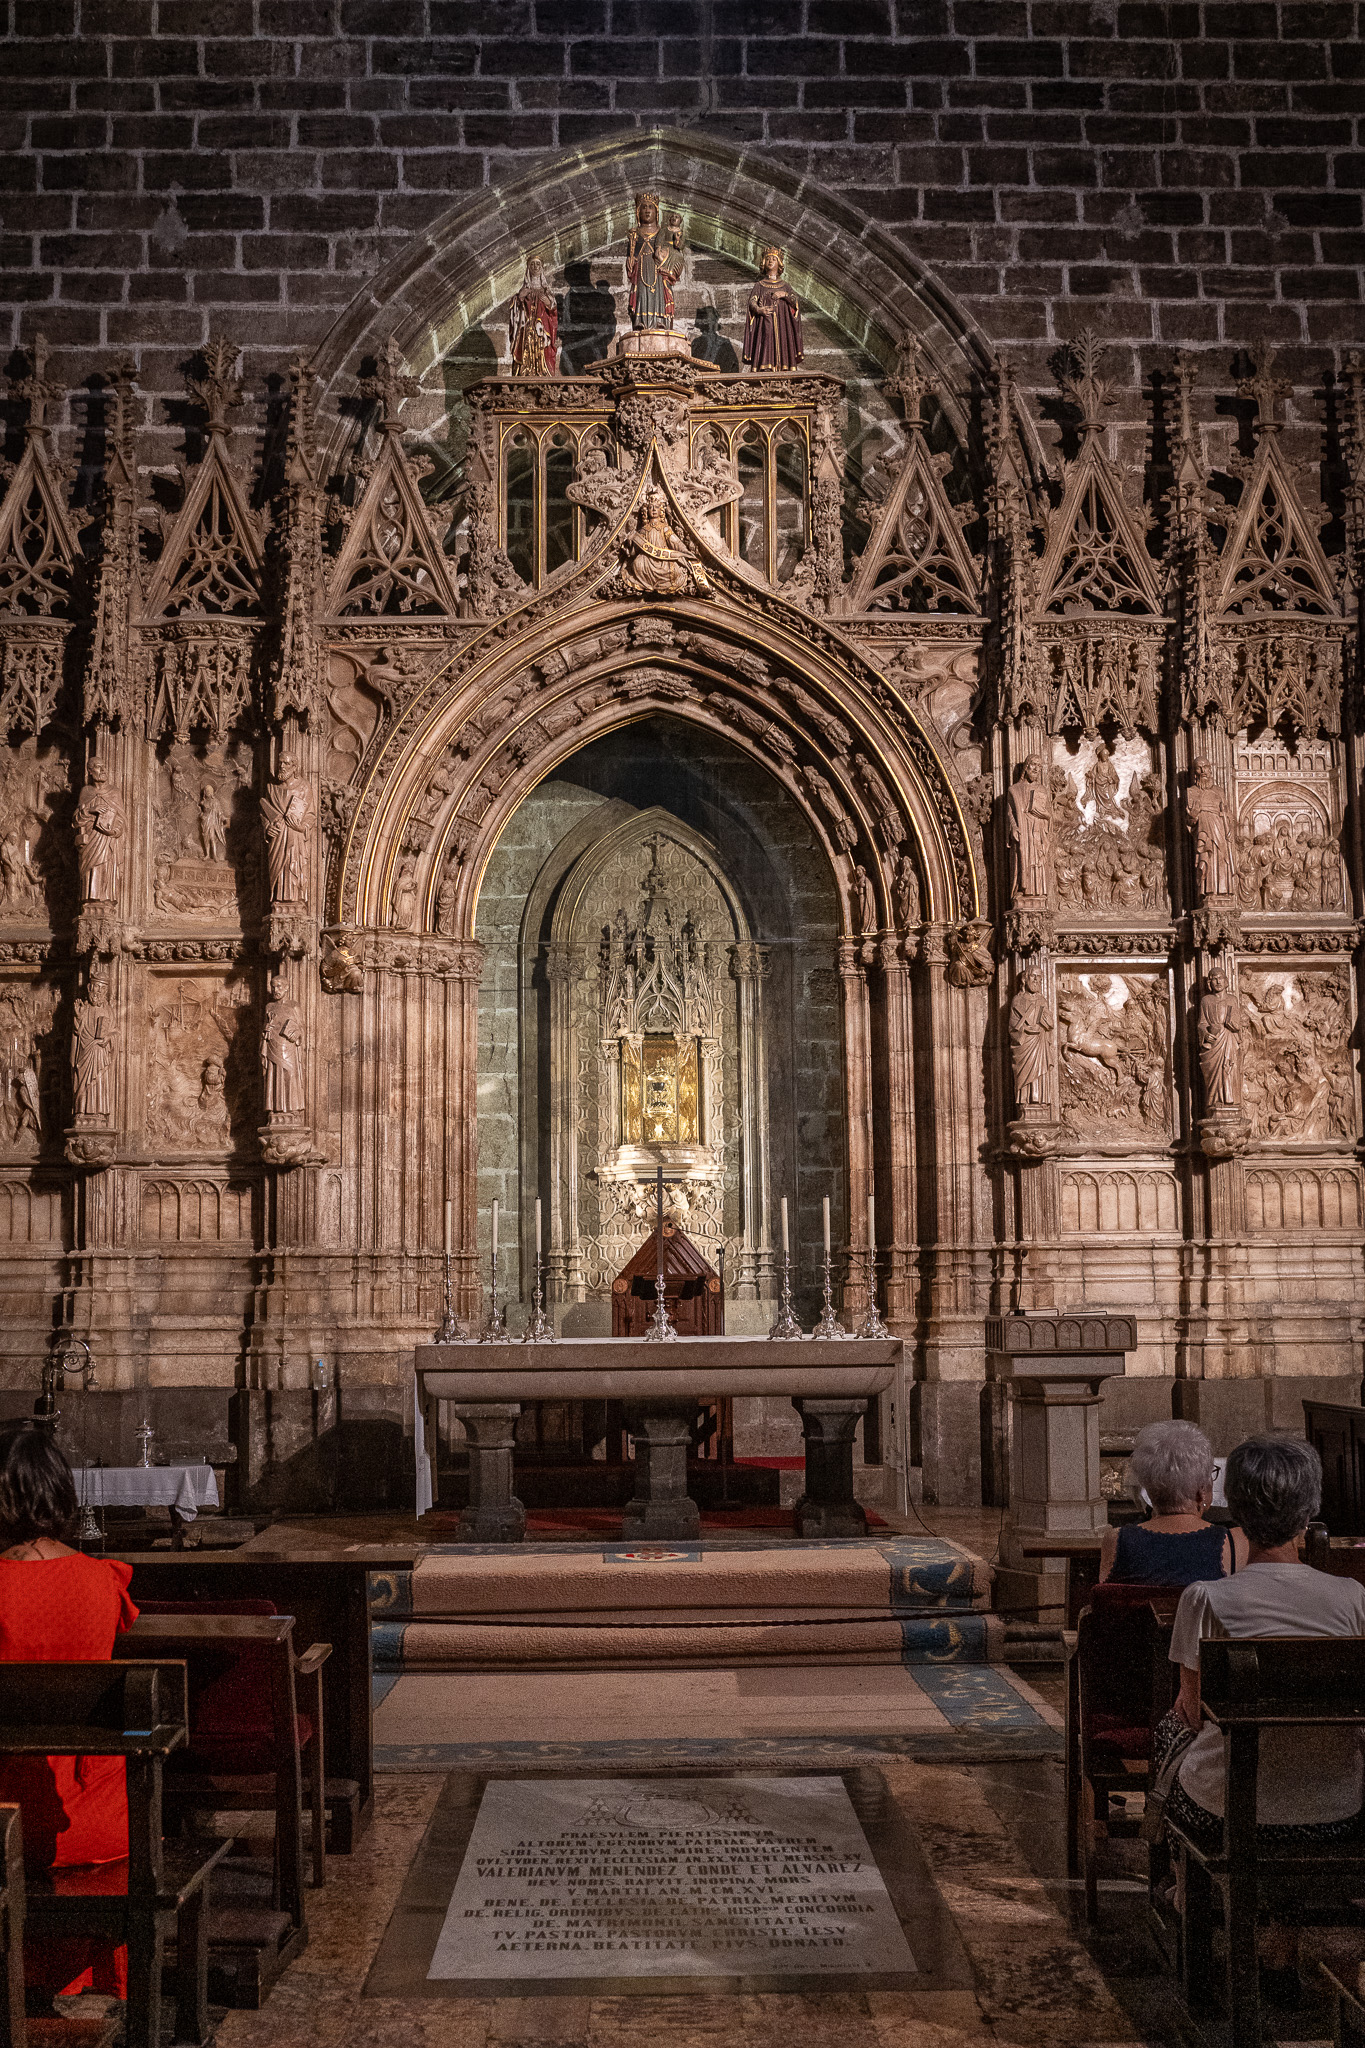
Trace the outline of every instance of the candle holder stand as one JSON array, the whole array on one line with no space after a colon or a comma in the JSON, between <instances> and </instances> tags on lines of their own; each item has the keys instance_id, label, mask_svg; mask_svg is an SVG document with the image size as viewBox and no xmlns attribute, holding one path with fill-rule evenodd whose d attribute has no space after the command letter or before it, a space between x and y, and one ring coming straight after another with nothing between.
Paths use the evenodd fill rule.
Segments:
<instances>
[{"instance_id":1,"label":"candle holder stand","mask_svg":"<svg viewBox=\"0 0 1365 2048\"><path fill-rule=\"evenodd\" d=\"M882 1321L878 1311L876 1296L875 1246L869 1245L867 1256L867 1289L868 1305L865 1313L855 1332L858 1339L889 1340L892 1334Z\"/></svg>"},{"instance_id":2,"label":"candle holder stand","mask_svg":"<svg viewBox=\"0 0 1365 2048\"><path fill-rule=\"evenodd\" d=\"M644 1341L653 1342L678 1341L679 1333L668 1315L665 1296L665 1279L661 1269L656 1275L656 1308L645 1329Z\"/></svg>"},{"instance_id":3,"label":"candle holder stand","mask_svg":"<svg viewBox=\"0 0 1365 2048\"><path fill-rule=\"evenodd\" d=\"M823 1314L811 1332L812 1338L828 1340L844 1338L849 1334L835 1313L832 1295L832 1277L831 1256L828 1249L824 1252L822 1264L823 1276Z\"/></svg>"},{"instance_id":4,"label":"candle holder stand","mask_svg":"<svg viewBox=\"0 0 1365 2048\"><path fill-rule=\"evenodd\" d=\"M494 1251L491 1258L491 1278L489 1310L480 1332L480 1342L503 1342L507 1337L506 1324L498 1301L498 1271L499 1251Z\"/></svg>"},{"instance_id":5,"label":"candle holder stand","mask_svg":"<svg viewBox=\"0 0 1365 2048\"><path fill-rule=\"evenodd\" d=\"M443 1344L458 1341L460 1334L453 1308L452 1267L452 1252L448 1247L444 1253L443 1305L444 1309L442 1322L435 1333L434 1341Z\"/></svg>"},{"instance_id":6,"label":"candle holder stand","mask_svg":"<svg viewBox=\"0 0 1365 2048\"><path fill-rule=\"evenodd\" d=\"M145 1419L135 1435L142 1449L139 1464L142 1469L149 1469L152 1463L151 1450L155 1432L149 1420Z\"/></svg>"},{"instance_id":7,"label":"candle holder stand","mask_svg":"<svg viewBox=\"0 0 1365 2048\"><path fill-rule=\"evenodd\" d=\"M558 1342L552 1323L544 1314L544 1293L543 1288L544 1260L539 1254L536 1259L536 1277L533 1298L533 1312L526 1325L522 1341L526 1343Z\"/></svg>"},{"instance_id":8,"label":"candle holder stand","mask_svg":"<svg viewBox=\"0 0 1365 2048\"><path fill-rule=\"evenodd\" d=\"M784 1253L782 1263L782 1278L778 1314L768 1333L770 1340L788 1340L801 1338L804 1334L792 1310L790 1278L791 1272L791 1262L789 1253Z\"/></svg>"}]
</instances>

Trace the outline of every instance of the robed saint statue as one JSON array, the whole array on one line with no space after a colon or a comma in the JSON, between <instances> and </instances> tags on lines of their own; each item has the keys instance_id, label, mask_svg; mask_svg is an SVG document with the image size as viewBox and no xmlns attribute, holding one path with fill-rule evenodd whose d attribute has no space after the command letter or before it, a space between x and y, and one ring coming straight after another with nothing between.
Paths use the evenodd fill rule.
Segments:
<instances>
[{"instance_id":1,"label":"robed saint statue","mask_svg":"<svg viewBox=\"0 0 1365 2048\"><path fill-rule=\"evenodd\" d=\"M800 307L793 289L781 278L785 260L783 249L771 246L762 253L759 279L749 298L742 355L746 366L757 371L784 371L796 368L803 361L803 340Z\"/></svg>"}]
</instances>

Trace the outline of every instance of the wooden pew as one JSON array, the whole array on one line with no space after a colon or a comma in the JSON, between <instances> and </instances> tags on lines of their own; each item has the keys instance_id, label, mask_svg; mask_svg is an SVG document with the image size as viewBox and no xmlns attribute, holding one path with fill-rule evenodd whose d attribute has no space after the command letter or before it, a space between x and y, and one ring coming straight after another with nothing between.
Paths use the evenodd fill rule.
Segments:
<instances>
[{"instance_id":1,"label":"wooden pew","mask_svg":"<svg viewBox=\"0 0 1365 2048\"><path fill-rule=\"evenodd\" d=\"M162 1782L165 1759L186 1741L186 1677L183 1663L104 1663L0 1664L0 1753L31 1756L74 1755L122 1756L126 1761L130 1856L119 1862L28 1875L25 1914L30 1928L51 1938L77 1937L128 1946L127 2048L159 2048L164 1937L174 1926L178 1953L174 1978L177 2042L204 2043L210 2036L207 2000L207 1904L209 1875L228 1846L187 1842L162 1845Z\"/></svg>"},{"instance_id":2,"label":"wooden pew","mask_svg":"<svg viewBox=\"0 0 1365 2048\"><path fill-rule=\"evenodd\" d=\"M223 1899L211 1918L209 1935L214 1988L222 2002L254 2009L308 1941L303 1880L303 1757L300 1746L292 1616L195 1615L182 1613L142 1615L115 1644L114 1658L183 1658L189 1677L189 1741L167 1771L168 1805L174 1810L273 1811L275 1825L269 1908L236 1896L240 1880L251 1881L247 1864L229 1863L224 1870ZM321 1868L323 1767L321 1731L317 1728L309 1747L316 1869ZM307 1654L310 1674L319 1676L328 1646L314 1644Z\"/></svg>"},{"instance_id":3,"label":"wooden pew","mask_svg":"<svg viewBox=\"0 0 1365 2048\"><path fill-rule=\"evenodd\" d=\"M332 1644L332 1653L321 1674L330 1778L326 1792L328 1821L327 1849L346 1855L373 1812L372 1713L372 1668L368 1580L370 1572L409 1570L429 1546L417 1544L271 1555L254 1547L245 1552L127 1554L135 1572L130 1590L133 1599L185 1601L261 1597L271 1600L280 1613L295 1616L294 1645L301 1656L318 1641ZM345 1790L348 1781L357 1788L353 1796Z\"/></svg>"},{"instance_id":4,"label":"wooden pew","mask_svg":"<svg viewBox=\"0 0 1365 2048\"><path fill-rule=\"evenodd\" d=\"M1365 1406L1305 1400L1303 1404L1306 1438L1319 1454L1323 1472L1321 1520L1333 1537L1355 1538L1365 1536Z\"/></svg>"},{"instance_id":5,"label":"wooden pew","mask_svg":"<svg viewBox=\"0 0 1365 2048\"><path fill-rule=\"evenodd\" d=\"M1333 2048L1365 2048L1365 2004L1362 2000L1358 1988L1354 1989L1346 1984L1325 1964L1319 1964L1328 1985L1333 2004Z\"/></svg>"},{"instance_id":6,"label":"wooden pew","mask_svg":"<svg viewBox=\"0 0 1365 2048\"><path fill-rule=\"evenodd\" d=\"M1223 1897L1232 2048L1261 2048L1256 1936L1258 1907L1272 1895L1277 1918L1333 1925L1358 1920L1357 1901L1365 1884L1365 1825L1339 1840L1269 1847L1258 1840L1256 1821L1260 1734L1266 1728L1341 1726L1365 1728L1365 1638L1261 1638L1239 1641L1204 1641L1200 1647L1201 1694L1205 1715L1223 1729L1225 1740L1225 1822L1219 1847L1205 1850L1168 1817L1168 1835L1183 1855L1185 1868L1182 1969L1185 2000L1193 2007L1204 2002L1213 1981L1213 1908L1215 1887Z\"/></svg>"},{"instance_id":7,"label":"wooden pew","mask_svg":"<svg viewBox=\"0 0 1365 2048\"><path fill-rule=\"evenodd\" d=\"M0 1945L4 1962L4 1994L0 2002L0 2048L110 2048L121 2023L116 2013L105 2018L26 2015L23 1948L25 1913L25 1877L23 1864L21 1815L18 1806L0 1806Z\"/></svg>"}]
</instances>

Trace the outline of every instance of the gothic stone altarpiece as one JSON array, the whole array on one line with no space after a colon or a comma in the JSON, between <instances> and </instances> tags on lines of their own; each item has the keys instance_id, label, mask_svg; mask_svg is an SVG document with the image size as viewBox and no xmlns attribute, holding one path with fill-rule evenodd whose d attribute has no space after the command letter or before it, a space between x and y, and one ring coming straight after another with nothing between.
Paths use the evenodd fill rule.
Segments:
<instances>
[{"instance_id":1,"label":"gothic stone altarpiece","mask_svg":"<svg viewBox=\"0 0 1365 2048\"><path fill-rule=\"evenodd\" d=\"M878 459L807 307L804 362L747 373L695 357L669 324L688 287L685 211L641 211L640 322L607 356L564 370L549 255L526 271L537 346L465 390L467 440L455 470L403 420L424 389L393 340L333 390L302 360L257 461L244 458L237 348L216 340L188 369L194 427L174 479L140 468L140 392L117 362L83 396L107 453L96 492L76 493L42 342L11 386L24 427L0 510L0 1260L17 1388L63 1330L89 1337L112 1386L306 1386L312 1358L331 1358L342 1392L396 1386L412 1346L438 1322L444 1208L453 1203L457 1311L480 1311L480 1090L517 1087L481 1037L480 887L501 837L532 791L613 732L662 720L769 779L820 860L833 925L790 1003L834 999L841 1269L875 1190L883 1312L914 1353L914 1434L930 1497L972 1495L987 1314L1086 1301L1137 1311L1154 1412L1218 1413L1213 1394L1280 1372L1345 1381L1359 1361L1362 1243L1356 993L1360 715L1358 604L1365 566L1365 371L1344 369L1315 486L1285 451L1283 390L1268 359L1224 365L1240 409L1214 418L1213 370L1178 359L1144 392L1113 393L1088 335L1057 355L1059 444L1047 450L1007 362L930 361L912 334L884 337ZM550 1016L532 1171L516 1182L514 1239L543 1193L558 1314L593 1304L640 1239L644 1189L662 1159L674 1213L726 1267L734 1301L771 1296L778 1128L799 1153L798 1110L772 1059L772 935L724 835L680 818L662 787L654 814L616 804L609 834L580 844L522 962ZM1146 420L1152 452L1140 476L1119 462L1114 417Z\"/></svg>"}]
</instances>

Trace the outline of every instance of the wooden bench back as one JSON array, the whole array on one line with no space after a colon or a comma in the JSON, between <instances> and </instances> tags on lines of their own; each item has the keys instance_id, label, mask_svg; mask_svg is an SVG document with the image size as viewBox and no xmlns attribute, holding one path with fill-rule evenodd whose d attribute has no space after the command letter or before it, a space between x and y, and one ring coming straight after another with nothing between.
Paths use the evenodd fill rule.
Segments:
<instances>
[{"instance_id":1,"label":"wooden bench back","mask_svg":"<svg viewBox=\"0 0 1365 2048\"><path fill-rule=\"evenodd\" d=\"M1203 1642L1200 1647L1201 1698L1206 1712L1222 1726L1365 1722L1365 1638L1280 1638Z\"/></svg>"},{"instance_id":2,"label":"wooden bench back","mask_svg":"<svg viewBox=\"0 0 1365 2048\"><path fill-rule=\"evenodd\" d=\"M186 1741L187 1728L187 1688L184 1662L146 1661L120 1663L104 1662L0 1663L0 1753L35 1754L163 1756Z\"/></svg>"}]
</instances>

